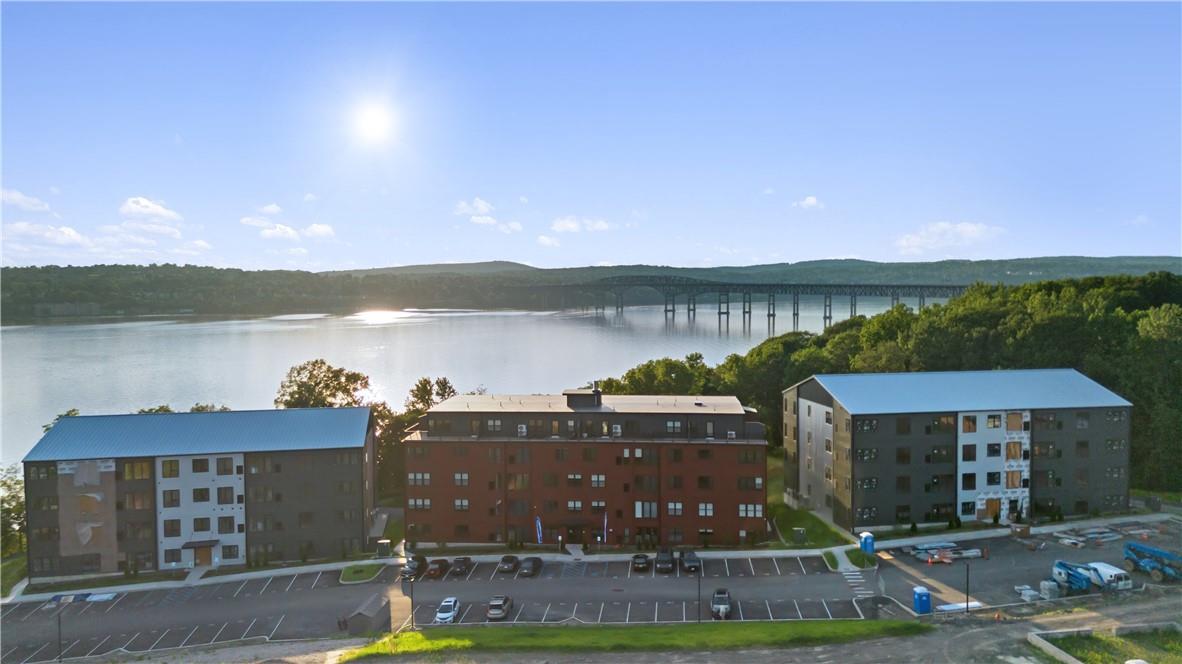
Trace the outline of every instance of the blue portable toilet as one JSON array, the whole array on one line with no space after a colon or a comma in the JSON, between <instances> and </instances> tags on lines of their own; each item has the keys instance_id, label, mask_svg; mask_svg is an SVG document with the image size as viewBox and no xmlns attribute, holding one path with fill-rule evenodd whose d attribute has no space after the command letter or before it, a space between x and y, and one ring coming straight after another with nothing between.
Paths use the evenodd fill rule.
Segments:
<instances>
[{"instance_id":1,"label":"blue portable toilet","mask_svg":"<svg viewBox=\"0 0 1182 664\"><path fill-rule=\"evenodd\" d=\"M920 586L913 587L913 610L918 614L931 614L931 597L930 593L926 587Z\"/></svg>"},{"instance_id":2,"label":"blue portable toilet","mask_svg":"<svg viewBox=\"0 0 1182 664\"><path fill-rule=\"evenodd\" d=\"M867 531L860 533L860 548L862 552L869 556L875 556L875 546L873 533Z\"/></svg>"}]
</instances>

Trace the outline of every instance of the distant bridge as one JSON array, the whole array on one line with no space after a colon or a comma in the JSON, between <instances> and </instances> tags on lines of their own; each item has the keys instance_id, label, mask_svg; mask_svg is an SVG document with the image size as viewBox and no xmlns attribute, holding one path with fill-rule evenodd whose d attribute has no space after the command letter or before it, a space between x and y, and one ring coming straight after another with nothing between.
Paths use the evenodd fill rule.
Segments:
<instances>
[{"instance_id":1,"label":"distant bridge","mask_svg":"<svg viewBox=\"0 0 1182 664\"><path fill-rule=\"evenodd\" d=\"M697 297L716 293L718 300L718 317L730 317L730 296L736 293L741 296L743 317L751 317L753 295L767 295L767 317L776 317L776 296L792 296L793 330L799 329L799 299L801 295L822 296L824 300L823 319L826 328L832 324L832 297L849 297L851 318L857 315L857 297L890 297L892 306L898 304L901 298L915 298L919 309L925 307L927 297L948 298L962 294L968 286L956 285L879 284L805 284L770 282L735 282L704 280L677 276L616 276L582 282L528 286L532 290L543 290L560 294L587 293L597 296L595 308L602 311L605 307L601 297L605 294L613 296L617 313L623 312L625 292L637 288L647 288L660 292L664 298L664 310L667 315L676 315L678 297L685 297L687 314L696 315Z\"/></svg>"}]
</instances>

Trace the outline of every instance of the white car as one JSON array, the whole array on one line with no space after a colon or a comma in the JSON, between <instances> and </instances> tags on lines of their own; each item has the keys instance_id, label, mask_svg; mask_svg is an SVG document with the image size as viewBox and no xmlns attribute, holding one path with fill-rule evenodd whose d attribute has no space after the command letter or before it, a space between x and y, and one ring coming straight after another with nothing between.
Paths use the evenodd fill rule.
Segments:
<instances>
[{"instance_id":1,"label":"white car","mask_svg":"<svg viewBox=\"0 0 1182 664\"><path fill-rule=\"evenodd\" d=\"M458 618L460 610L460 604L457 597L447 597L442 601L437 610L435 616L435 623L450 624L456 622Z\"/></svg>"}]
</instances>

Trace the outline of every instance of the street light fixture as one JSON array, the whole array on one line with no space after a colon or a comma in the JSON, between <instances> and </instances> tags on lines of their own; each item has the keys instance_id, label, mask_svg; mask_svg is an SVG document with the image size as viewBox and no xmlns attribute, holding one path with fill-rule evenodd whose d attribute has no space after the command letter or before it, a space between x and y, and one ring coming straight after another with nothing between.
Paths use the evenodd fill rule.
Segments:
<instances>
[{"instance_id":1,"label":"street light fixture","mask_svg":"<svg viewBox=\"0 0 1182 664\"><path fill-rule=\"evenodd\" d=\"M558 535L558 550L560 553L563 549L562 540L563 542L563 537L562 535Z\"/></svg>"}]
</instances>

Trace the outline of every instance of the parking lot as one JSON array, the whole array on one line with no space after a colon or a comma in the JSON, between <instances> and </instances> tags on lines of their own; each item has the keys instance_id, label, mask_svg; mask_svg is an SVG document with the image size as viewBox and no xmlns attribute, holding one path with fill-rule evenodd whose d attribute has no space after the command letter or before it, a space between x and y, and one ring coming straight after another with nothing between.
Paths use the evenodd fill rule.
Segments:
<instances>
[{"instance_id":1,"label":"parking lot","mask_svg":"<svg viewBox=\"0 0 1182 664\"><path fill-rule=\"evenodd\" d=\"M922 585L932 592L932 605L964 603L967 566L969 599L985 606L998 606L1022 601L1014 586L1027 585L1038 591L1040 581L1050 578L1055 560L1064 560L1077 563L1103 562L1122 567L1124 542L1134 539L1155 546L1177 548L1182 541L1182 522L1173 520L1150 525L1131 520L1113 525L1111 533L1120 537L1106 541L1098 539L1085 541L1084 546L1061 543L1065 539L1079 541L1087 539L1052 535L1040 535L1023 538L1003 537L964 542L963 546L988 550L989 557L961 560L950 563L925 564L903 549L892 549L889 541L879 543L882 579L887 593L906 606L911 607L913 586ZM1135 571L1132 575L1135 587L1149 581L1148 575ZM949 541L956 542L955 536L950 533Z\"/></svg>"},{"instance_id":2,"label":"parking lot","mask_svg":"<svg viewBox=\"0 0 1182 664\"><path fill-rule=\"evenodd\" d=\"M307 638L337 634L337 618L352 611L374 592L384 591L395 577L396 568L387 568L376 580L364 584L341 586L338 572L281 573L264 578L171 589L108 594L93 593L84 599L67 603L43 602L24 602L5 605L0 616L4 636L0 661L27 664L58 659L57 620L61 616L63 637L61 646L63 659L118 653L140 653L218 644L250 639Z\"/></svg>"}]
</instances>

